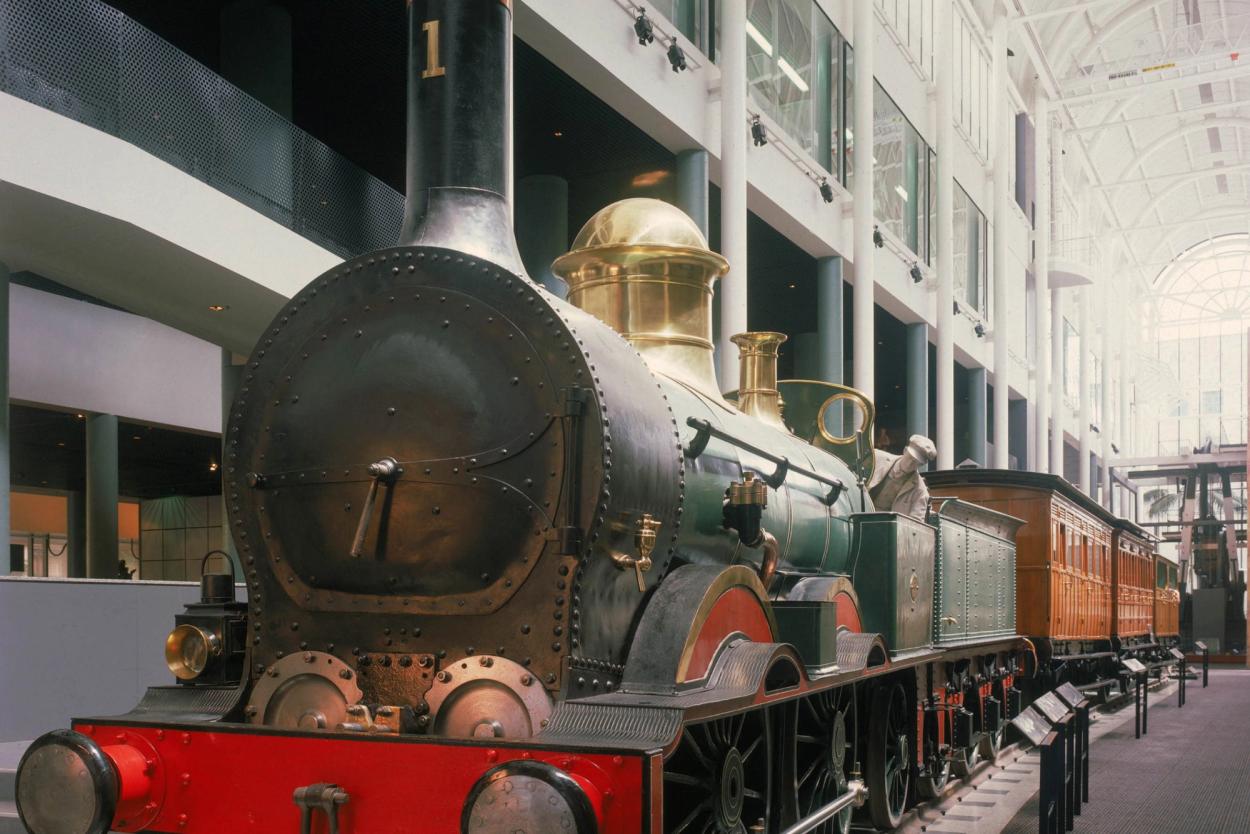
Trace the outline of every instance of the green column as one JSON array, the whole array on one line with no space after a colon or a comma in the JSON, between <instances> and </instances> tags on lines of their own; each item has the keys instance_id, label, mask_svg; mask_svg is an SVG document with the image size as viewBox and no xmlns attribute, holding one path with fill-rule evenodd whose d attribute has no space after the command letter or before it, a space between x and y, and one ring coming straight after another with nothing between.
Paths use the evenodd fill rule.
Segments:
<instances>
[{"instance_id":1,"label":"green column","mask_svg":"<svg viewBox=\"0 0 1250 834\"><path fill-rule=\"evenodd\" d=\"M562 177L547 175L535 175L522 178L517 182L515 204L514 223L518 246L524 264L531 278L562 299L568 294L564 281L552 273L550 267L552 262L567 251L570 243L568 225L568 182Z\"/></svg>"},{"instance_id":2,"label":"green column","mask_svg":"<svg viewBox=\"0 0 1250 834\"><path fill-rule=\"evenodd\" d=\"M118 499L119 495L118 474L118 418L113 414L91 414L87 417L86 434L86 501L87 573L90 578L116 578L118 574Z\"/></svg>"},{"instance_id":3,"label":"green column","mask_svg":"<svg viewBox=\"0 0 1250 834\"><path fill-rule=\"evenodd\" d=\"M969 435L969 457L981 467L988 466L987 443L988 420L987 385L987 370L982 367L971 368L968 374L969 388L968 417Z\"/></svg>"},{"instance_id":4,"label":"green column","mask_svg":"<svg viewBox=\"0 0 1250 834\"><path fill-rule=\"evenodd\" d=\"M7 265L0 261L0 324L3 328L0 332L0 402L3 406L0 410L0 533L5 543L4 568L8 567L8 543L10 536L10 433L9 406L9 297L10 273Z\"/></svg>"},{"instance_id":5,"label":"green column","mask_svg":"<svg viewBox=\"0 0 1250 834\"><path fill-rule=\"evenodd\" d=\"M694 220L706 238L709 232L708 219L709 194L708 163L708 151L701 149L691 149L678 152L676 159L676 187L675 204Z\"/></svg>"},{"instance_id":6,"label":"green column","mask_svg":"<svg viewBox=\"0 0 1250 834\"><path fill-rule=\"evenodd\" d=\"M929 414L929 346L928 325L924 322L906 324L906 429L908 436L915 435L930 437Z\"/></svg>"},{"instance_id":7,"label":"green column","mask_svg":"<svg viewBox=\"0 0 1250 834\"><path fill-rule=\"evenodd\" d=\"M86 507L85 494L81 491L71 491L67 497L67 576L71 578L87 578L86 522Z\"/></svg>"}]
</instances>

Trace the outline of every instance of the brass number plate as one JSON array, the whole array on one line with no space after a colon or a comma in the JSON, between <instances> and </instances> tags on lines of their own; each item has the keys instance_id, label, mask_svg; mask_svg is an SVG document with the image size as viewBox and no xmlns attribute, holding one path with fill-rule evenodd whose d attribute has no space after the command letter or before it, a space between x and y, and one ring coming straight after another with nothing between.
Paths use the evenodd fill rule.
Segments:
<instances>
[{"instance_id":1,"label":"brass number plate","mask_svg":"<svg viewBox=\"0 0 1250 834\"><path fill-rule=\"evenodd\" d=\"M445 67L440 64L439 43L440 20L432 20L424 23L422 28L427 38L427 61L421 77L425 79L445 75Z\"/></svg>"}]
</instances>

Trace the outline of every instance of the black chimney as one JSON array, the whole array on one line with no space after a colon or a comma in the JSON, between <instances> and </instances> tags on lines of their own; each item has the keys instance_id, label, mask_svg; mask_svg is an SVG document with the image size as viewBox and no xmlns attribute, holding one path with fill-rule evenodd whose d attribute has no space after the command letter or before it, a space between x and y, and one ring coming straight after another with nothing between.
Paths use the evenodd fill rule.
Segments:
<instances>
[{"instance_id":1,"label":"black chimney","mask_svg":"<svg viewBox=\"0 0 1250 834\"><path fill-rule=\"evenodd\" d=\"M399 245L425 245L460 250L489 260L518 273L525 274L516 246L511 217L512 169L512 0L410 0L407 96L407 182L405 214Z\"/></svg>"}]
</instances>

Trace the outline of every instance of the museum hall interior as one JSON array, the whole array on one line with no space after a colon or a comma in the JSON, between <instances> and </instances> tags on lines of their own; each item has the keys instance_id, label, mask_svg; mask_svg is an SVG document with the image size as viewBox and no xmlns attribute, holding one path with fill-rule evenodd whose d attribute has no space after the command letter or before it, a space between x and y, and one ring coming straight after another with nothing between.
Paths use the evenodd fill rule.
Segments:
<instances>
[{"instance_id":1,"label":"museum hall interior","mask_svg":"<svg viewBox=\"0 0 1250 834\"><path fill-rule=\"evenodd\" d=\"M1138 834L1241 834L1250 829L1250 627L1247 616L1247 435L1250 407L1250 0L0 0L0 411L0 697L0 834Z\"/></svg>"}]
</instances>

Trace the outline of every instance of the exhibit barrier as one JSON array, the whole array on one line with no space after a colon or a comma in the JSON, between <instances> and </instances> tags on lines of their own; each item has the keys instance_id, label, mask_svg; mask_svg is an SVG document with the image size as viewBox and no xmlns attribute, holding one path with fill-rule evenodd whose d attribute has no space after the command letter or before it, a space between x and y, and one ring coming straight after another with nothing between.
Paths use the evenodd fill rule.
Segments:
<instances>
[{"instance_id":1,"label":"exhibit barrier","mask_svg":"<svg viewBox=\"0 0 1250 834\"><path fill-rule=\"evenodd\" d=\"M1040 756L1038 809L1040 834L1057 834L1075 829L1075 817L1080 815L1082 804L1089 802L1089 700L1068 682L1057 689L1042 695L1012 720L1012 724L1039 749Z\"/></svg>"}]
</instances>

